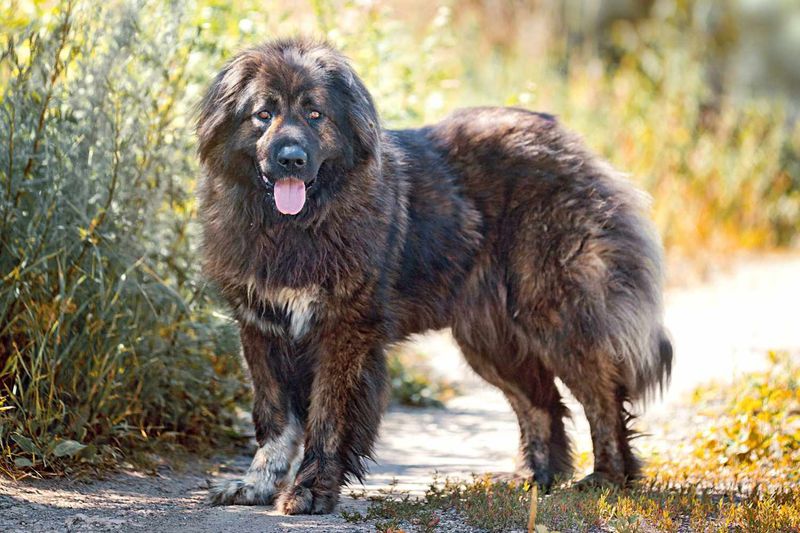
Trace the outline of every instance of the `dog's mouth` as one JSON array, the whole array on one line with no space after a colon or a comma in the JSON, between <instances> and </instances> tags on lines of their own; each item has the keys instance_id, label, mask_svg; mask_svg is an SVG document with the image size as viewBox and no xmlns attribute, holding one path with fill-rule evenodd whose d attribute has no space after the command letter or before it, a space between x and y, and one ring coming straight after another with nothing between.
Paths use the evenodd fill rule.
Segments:
<instances>
[{"instance_id":1,"label":"dog's mouth","mask_svg":"<svg viewBox=\"0 0 800 533\"><path fill-rule=\"evenodd\" d=\"M261 169L259 165L254 160L254 165L259 178L267 188L268 192L268 196L274 200L275 206L280 213L287 215L296 215L301 212L306 203L307 193L316 184L316 176L307 182L297 177L282 177L274 181L267 176Z\"/></svg>"}]
</instances>

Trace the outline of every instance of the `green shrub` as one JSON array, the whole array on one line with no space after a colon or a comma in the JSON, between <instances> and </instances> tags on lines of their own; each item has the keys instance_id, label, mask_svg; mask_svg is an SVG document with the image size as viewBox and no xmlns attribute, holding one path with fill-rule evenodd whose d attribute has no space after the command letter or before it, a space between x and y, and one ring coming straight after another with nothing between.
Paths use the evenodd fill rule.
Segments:
<instances>
[{"instance_id":1,"label":"green shrub","mask_svg":"<svg viewBox=\"0 0 800 533\"><path fill-rule=\"evenodd\" d=\"M704 254L699 249L718 253L742 248L761 249L795 244L800 220L800 123L791 121L787 103L779 98L768 100L742 98L729 92L713 93L707 79L710 57L697 28L686 27L673 17L669 13L632 27L621 23L612 34L619 56L618 64L609 65L592 55L574 57L571 70L564 76L548 71L544 78L510 101L523 100L560 114L568 127L584 135L591 147L601 153L653 196L653 215L669 253L691 258Z\"/></svg>"},{"instance_id":2,"label":"green shrub","mask_svg":"<svg viewBox=\"0 0 800 533\"><path fill-rule=\"evenodd\" d=\"M388 366L392 400L402 405L417 407L443 407L443 401L457 394L457 390L451 382L431 376L430 370L426 364L427 354L420 353L414 349L414 344L404 344L395 348L389 353Z\"/></svg>"},{"instance_id":3,"label":"green shrub","mask_svg":"<svg viewBox=\"0 0 800 533\"><path fill-rule=\"evenodd\" d=\"M0 69L3 82L0 164L0 276L0 468L62 469L68 464L115 462L118 450L146 444L153 439L197 445L218 442L224 435L236 400L242 396L235 332L228 319L216 313L197 274L197 261L189 243L194 212L191 184L197 170L186 93L199 36L179 10L159 3L118 1L107 5L65 2L57 10L10 35L4 47Z\"/></svg>"}]
</instances>

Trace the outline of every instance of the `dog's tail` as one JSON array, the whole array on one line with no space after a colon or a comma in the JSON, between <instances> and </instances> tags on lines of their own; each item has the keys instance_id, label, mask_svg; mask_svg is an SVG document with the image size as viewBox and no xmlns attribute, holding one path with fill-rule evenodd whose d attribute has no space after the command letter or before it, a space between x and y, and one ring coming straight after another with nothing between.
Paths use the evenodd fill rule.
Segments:
<instances>
[{"instance_id":1,"label":"dog's tail","mask_svg":"<svg viewBox=\"0 0 800 533\"><path fill-rule=\"evenodd\" d=\"M653 382L658 385L659 391L661 394L670 383L674 355L672 342L663 326L658 333L657 346L657 351L654 355L655 364L654 366L655 374Z\"/></svg>"},{"instance_id":2,"label":"dog's tail","mask_svg":"<svg viewBox=\"0 0 800 533\"><path fill-rule=\"evenodd\" d=\"M663 394L670 382L674 356L672 343L666 330L661 326L655 329L650 344L650 352L643 358L645 363L635 370L634 385L631 390L634 398L647 402L655 396Z\"/></svg>"}]
</instances>

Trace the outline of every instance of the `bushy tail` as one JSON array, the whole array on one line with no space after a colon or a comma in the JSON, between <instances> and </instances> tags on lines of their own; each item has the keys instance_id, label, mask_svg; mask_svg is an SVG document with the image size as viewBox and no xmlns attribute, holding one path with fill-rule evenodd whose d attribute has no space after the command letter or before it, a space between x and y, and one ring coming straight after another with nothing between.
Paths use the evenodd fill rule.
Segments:
<instances>
[{"instance_id":1,"label":"bushy tail","mask_svg":"<svg viewBox=\"0 0 800 533\"><path fill-rule=\"evenodd\" d=\"M656 377L660 394L662 393L670 383L673 360L673 347L666 330L662 327L659 333L656 370Z\"/></svg>"},{"instance_id":2,"label":"bushy tail","mask_svg":"<svg viewBox=\"0 0 800 533\"><path fill-rule=\"evenodd\" d=\"M655 334L656 338L652 344L653 351L650 357L650 364L637 373L635 390L637 399L643 399L646 403L656 392L662 395L670 383L673 361L673 346L668 334L664 328L660 327Z\"/></svg>"}]
</instances>

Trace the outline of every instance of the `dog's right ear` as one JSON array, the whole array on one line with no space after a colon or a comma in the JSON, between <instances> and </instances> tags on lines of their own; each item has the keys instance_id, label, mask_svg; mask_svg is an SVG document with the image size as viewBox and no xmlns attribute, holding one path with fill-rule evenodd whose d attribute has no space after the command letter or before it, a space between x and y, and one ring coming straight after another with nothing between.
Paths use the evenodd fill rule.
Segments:
<instances>
[{"instance_id":1,"label":"dog's right ear","mask_svg":"<svg viewBox=\"0 0 800 533\"><path fill-rule=\"evenodd\" d=\"M201 161L205 164L213 155L215 147L220 146L234 124L238 123L242 119L241 115L245 112L242 104L245 100L241 97L247 94L245 89L248 82L255 73L255 66L250 53L246 52L239 55L232 60L217 74L197 108L197 114L196 133L198 137L198 151Z\"/></svg>"}]
</instances>

